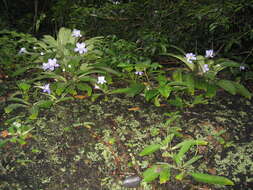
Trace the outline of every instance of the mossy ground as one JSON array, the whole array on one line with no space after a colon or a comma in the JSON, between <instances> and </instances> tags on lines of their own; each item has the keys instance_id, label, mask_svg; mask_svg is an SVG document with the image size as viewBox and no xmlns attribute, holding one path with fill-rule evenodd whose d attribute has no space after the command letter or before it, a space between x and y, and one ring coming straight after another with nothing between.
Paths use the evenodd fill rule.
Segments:
<instances>
[{"instance_id":1,"label":"mossy ground","mask_svg":"<svg viewBox=\"0 0 253 190\"><path fill-rule=\"evenodd\" d=\"M1 150L0 167L0 189L7 190L77 190L124 189L119 183L128 175L140 175L143 165L148 164L138 154L144 146L156 141L164 135L162 129L167 117L163 114L178 110L168 105L161 107L156 107L150 103L145 102L141 97L129 98L113 96L98 100L93 103L88 99L77 100L52 107L50 110L44 110L34 124L35 128L31 137L27 140L27 144L22 146L10 143ZM181 109L181 119L173 125L180 126L185 137L204 138L209 141L209 146L198 149L204 158L196 165L197 171L203 171L218 175L223 175L233 180L236 184L234 189L250 190L252 183L252 162L251 158L252 150L253 102L239 97L221 93L207 104ZM141 189L215 189L232 189L232 187L224 188L197 183L188 178L181 182L172 181L162 185L154 184ZM156 153L153 158L158 161L164 160ZM219 135L222 130L227 132ZM128 108L136 108L131 110Z\"/></svg>"}]
</instances>

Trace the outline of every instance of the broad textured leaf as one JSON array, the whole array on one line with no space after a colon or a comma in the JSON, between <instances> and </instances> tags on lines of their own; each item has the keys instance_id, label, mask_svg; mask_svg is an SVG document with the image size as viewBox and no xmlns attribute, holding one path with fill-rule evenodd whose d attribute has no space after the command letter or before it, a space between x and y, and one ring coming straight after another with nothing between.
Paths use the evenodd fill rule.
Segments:
<instances>
[{"instance_id":1,"label":"broad textured leaf","mask_svg":"<svg viewBox=\"0 0 253 190\"><path fill-rule=\"evenodd\" d=\"M161 170L159 178L160 184L166 183L170 178L171 174L170 172L171 172L169 167L168 166L164 166L166 167L163 167L162 172Z\"/></svg>"},{"instance_id":2,"label":"broad textured leaf","mask_svg":"<svg viewBox=\"0 0 253 190\"><path fill-rule=\"evenodd\" d=\"M31 85L27 83L22 83L24 82L20 83L19 82L18 86L21 90L26 91L28 91L30 89Z\"/></svg>"},{"instance_id":3,"label":"broad textured leaf","mask_svg":"<svg viewBox=\"0 0 253 190\"><path fill-rule=\"evenodd\" d=\"M164 85L159 88L158 89L158 90L163 97L168 98L169 97L172 90L172 87L170 86Z\"/></svg>"},{"instance_id":4,"label":"broad textured leaf","mask_svg":"<svg viewBox=\"0 0 253 190\"><path fill-rule=\"evenodd\" d=\"M33 106L30 110L30 114L29 119L32 119L33 120L37 118L39 113L39 107L35 106Z\"/></svg>"},{"instance_id":5,"label":"broad textured leaf","mask_svg":"<svg viewBox=\"0 0 253 190\"><path fill-rule=\"evenodd\" d=\"M182 82L183 80L182 71L178 69L179 70L177 70L172 73L172 77L174 81L178 82Z\"/></svg>"},{"instance_id":6,"label":"broad textured leaf","mask_svg":"<svg viewBox=\"0 0 253 190\"><path fill-rule=\"evenodd\" d=\"M149 90L145 92L145 97L146 101L150 101L152 99L157 95L159 94L159 91L156 89L151 89L153 90Z\"/></svg>"},{"instance_id":7,"label":"broad textured leaf","mask_svg":"<svg viewBox=\"0 0 253 190\"><path fill-rule=\"evenodd\" d=\"M156 177L157 179L160 173L158 170L162 169L160 168L161 166L154 165L156 166L152 166L152 167L145 170L143 174L144 179L142 179L146 182L150 182L156 179Z\"/></svg>"},{"instance_id":8,"label":"broad textured leaf","mask_svg":"<svg viewBox=\"0 0 253 190\"><path fill-rule=\"evenodd\" d=\"M211 175L207 174L199 173L191 173L190 175L197 181L211 184L228 185L234 185L233 181L232 181L227 178L220 176Z\"/></svg>"},{"instance_id":9,"label":"broad textured leaf","mask_svg":"<svg viewBox=\"0 0 253 190\"><path fill-rule=\"evenodd\" d=\"M250 99L252 97L252 93L249 92L242 84L236 83L234 81L234 85L236 88L237 93L238 93L243 96Z\"/></svg>"},{"instance_id":10,"label":"broad textured leaf","mask_svg":"<svg viewBox=\"0 0 253 190\"><path fill-rule=\"evenodd\" d=\"M176 134L171 134L169 135L163 140L161 144L163 145L161 146L165 146L170 143L173 139L175 135Z\"/></svg>"},{"instance_id":11,"label":"broad textured leaf","mask_svg":"<svg viewBox=\"0 0 253 190\"><path fill-rule=\"evenodd\" d=\"M23 104L11 104L9 105L6 107L5 107L4 111L5 109L5 113L9 113L18 108L24 107L22 108L27 108L27 106Z\"/></svg>"},{"instance_id":12,"label":"broad textured leaf","mask_svg":"<svg viewBox=\"0 0 253 190\"><path fill-rule=\"evenodd\" d=\"M184 165L184 167L186 167L192 164L204 156L194 156L194 157L187 161Z\"/></svg>"},{"instance_id":13,"label":"broad textured leaf","mask_svg":"<svg viewBox=\"0 0 253 190\"><path fill-rule=\"evenodd\" d=\"M37 102L34 104L34 105L40 108L50 108L52 106L53 102L54 101L48 100L42 100Z\"/></svg>"},{"instance_id":14,"label":"broad textured leaf","mask_svg":"<svg viewBox=\"0 0 253 190\"><path fill-rule=\"evenodd\" d=\"M219 86L230 93L230 94L235 95L237 91L235 86L233 82L228 80L221 80L218 82L218 86Z\"/></svg>"},{"instance_id":15,"label":"broad textured leaf","mask_svg":"<svg viewBox=\"0 0 253 190\"><path fill-rule=\"evenodd\" d=\"M144 148L139 155L142 156L150 155L151 154L160 149L161 145L159 144L154 144L150 145Z\"/></svg>"},{"instance_id":16,"label":"broad textured leaf","mask_svg":"<svg viewBox=\"0 0 253 190\"><path fill-rule=\"evenodd\" d=\"M185 82L185 84L186 84L188 88L188 92L192 95L194 94L194 89L195 85L194 82L194 78L192 74L187 74L183 76L183 78Z\"/></svg>"}]
</instances>

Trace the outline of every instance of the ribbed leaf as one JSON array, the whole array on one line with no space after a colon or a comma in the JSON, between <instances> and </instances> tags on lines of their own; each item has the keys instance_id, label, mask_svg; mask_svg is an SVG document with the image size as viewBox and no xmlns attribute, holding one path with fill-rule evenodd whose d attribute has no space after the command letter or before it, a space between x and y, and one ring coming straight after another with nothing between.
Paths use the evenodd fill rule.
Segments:
<instances>
[{"instance_id":1,"label":"ribbed leaf","mask_svg":"<svg viewBox=\"0 0 253 190\"><path fill-rule=\"evenodd\" d=\"M22 107L27 108L27 106L23 104L12 104L8 105L7 107L5 107L4 111L5 109L5 113L9 113L18 108Z\"/></svg>"},{"instance_id":2,"label":"ribbed leaf","mask_svg":"<svg viewBox=\"0 0 253 190\"><path fill-rule=\"evenodd\" d=\"M232 181L227 178L220 176L211 175L207 174L197 173L191 173L190 175L197 181L211 184L228 185L234 185L233 181Z\"/></svg>"},{"instance_id":3,"label":"ribbed leaf","mask_svg":"<svg viewBox=\"0 0 253 190\"><path fill-rule=\"evenodd\" d=\"M218 86L219 86L228 92L233 95L235 95L237 91L235 86L233 82L228 80L221 80L218 82Z\"/></svg>"},{"instance_id":4,"label":"ribbed leaf","mask_svg":"<svg viewBox=\"0 0 253 190\"><path fill-rule=\"evenodd\" d=\"M154 144L150 145L144 148L139 155L142 156L150 155L151 154L160 149L161 145L159 144Z\"/></svg>"},{"instance_id":5,"label":"ribbed leaf","mask_svg":"<svg viewBox=\"0 0 253 190\"><path fill-rule=\"evenodd\" d=\"M152 167L145 170L143 174L144 179L142 179L146 182L150 182L156 179L156 177L157 179L160 173L159 170L161 169L160 167L162 166L155 165L153 166Z\"/></svg>"},{"instance_id":6,"label":"ribbed leaf","mask_svg":"<svg viewBox=\"0 0 253 190\"><path fill-rule=\"evenodd\" d=\"M251 93L242 85L238 83L235 83L234 81L234 85L236 89L237 93L238 93L243 96L250 99L252 97L252 93Z\"/></svg>"},{"instance_id":7,"label":"ribbed leaf","mask_svg":"<svg viewBox=\"0 0 253 190\"><path fill-rule=\"evenodd\" d=\"M171 175L170 170L171 169L167 166L163 167L162 171L160 173L160 178L159 176L160 184L161 184L165 183L169 180Z\"/></svg>"}]
</instances>

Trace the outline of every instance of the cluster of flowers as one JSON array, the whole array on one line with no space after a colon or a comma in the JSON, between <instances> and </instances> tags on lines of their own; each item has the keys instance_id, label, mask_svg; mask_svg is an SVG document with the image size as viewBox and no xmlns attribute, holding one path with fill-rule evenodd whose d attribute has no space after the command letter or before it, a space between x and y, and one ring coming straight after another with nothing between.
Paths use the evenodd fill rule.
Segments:
<instances>
[{"instance_id":1,"label":"cluster of flowers","mask_svg":"<svg viewBox=\"0 0 253 190\"><path fill-rule=\"evenodd\" d=\"M197 58L195 54L191 53L187 53L185 56L187 61L190 63L194 63L191 61L193 61L197 60ZM214 52L211 48L210 50L206 50L206 54L205 57L208 58L213 58L214 56ZM209 67L208 64L204 64L203 68L203 72L205 72L209 71Z\"/></svg>"}]
</instances>

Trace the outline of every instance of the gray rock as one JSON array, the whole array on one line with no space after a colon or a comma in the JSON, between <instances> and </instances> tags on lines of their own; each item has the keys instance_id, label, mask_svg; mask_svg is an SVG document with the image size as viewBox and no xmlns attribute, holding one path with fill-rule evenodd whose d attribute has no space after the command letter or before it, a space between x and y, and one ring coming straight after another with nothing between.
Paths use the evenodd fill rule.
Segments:
<instances>
[{"instance_id":1,"label":"gray rock","mask_svg":"<svg viewBox=\"0 0 253 190\"><path fill-rule=\"evenodd\" d=\"M135 188L139 186L141 181L141 178L138 176L128 176L130 177L126 177L125 180L124 180L122 185L125 187L130 188Z\"/></svg>"}]
</instances>

